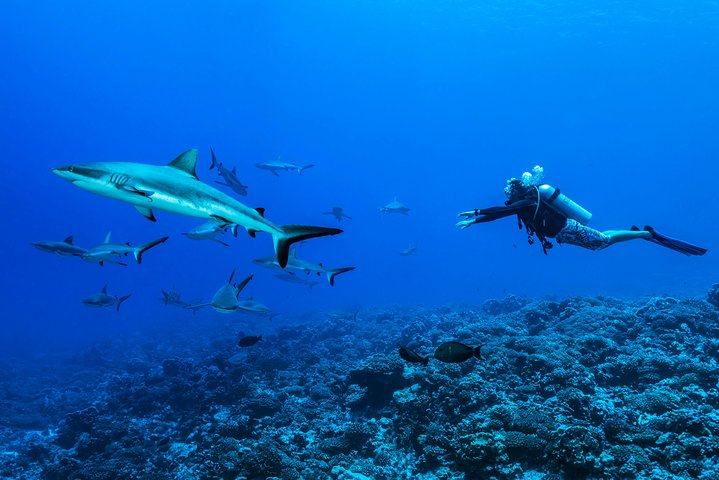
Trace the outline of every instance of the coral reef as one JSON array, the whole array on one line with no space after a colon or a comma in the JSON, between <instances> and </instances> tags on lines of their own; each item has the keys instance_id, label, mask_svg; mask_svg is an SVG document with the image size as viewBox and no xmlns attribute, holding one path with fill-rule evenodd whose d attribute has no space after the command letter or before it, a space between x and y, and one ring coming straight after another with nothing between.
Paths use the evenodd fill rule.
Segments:
<instances>
[{"instance_id":1,"label":"coral reef","mask_svg":"<svg viewBox=\"0 0 719 480\"><path fill-rule=\"evenodd\" d=\"M557 301L508 298L474 306L423 308L368 309L358 312L331 312L277 326L260 344L240 352L235 345L236 334L207 325L179 328L151 340L140 337L116 339L94 346L69 359L57 359L51 371L37 363L1 362L0 382L0 479L94 480L123 478L182 479L474 479L536 479L719 478L719 322L716 285L705 300L661 297L630 301L607 298L576 297ZM422 355L430 355L436 345L451 338L473 345L484 344L483 359L448 365L433 360L427 365L403 363L395 345L407 344Z\"/></svg>"}]
</instances>

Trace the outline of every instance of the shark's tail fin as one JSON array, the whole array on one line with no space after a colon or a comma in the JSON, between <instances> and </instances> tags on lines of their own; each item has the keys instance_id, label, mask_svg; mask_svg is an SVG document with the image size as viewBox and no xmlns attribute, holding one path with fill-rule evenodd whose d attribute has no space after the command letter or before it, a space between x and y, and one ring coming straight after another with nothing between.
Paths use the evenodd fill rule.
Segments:
<instances>
[{"instance_id":1,"label":"shark's tail fin","mask_svg":"<svg viewBox=\"0 0 719 480\"><path fill-rule=\"evenodd\" d=\"M300 175L302 174L304 170L308 169L315 166L314 164L307 164L309 165L301 166L298 170Z\"/></svg>"},{"instance_id":2,"label":"shark's tail fin","mask_svg":"<svg viewBox=\"0 0 719 480\"><path fill-rule=\"evenodd\" d=\"M274 247L279 265L284 268L288 262L290 246L297 242L313 238L334 235L342 233L341 229L334 228L320 227L301 225L284 225L280 228L282 233L277 233L273 234Z\"/></svg>"},{"instance_id":3,"label":"shark's tail fin","mask_svg":"<svg viewBox=\"0 0 719 480\"><path fill-rule=\"evenodd\" d=\"M127 295L118 299L116 305L116 309L119 313L120 310L120 307L122 303L131 297L131 295Z\"/></svg>"},{"instance_id":4,"label":"shark's tail fin","mask_svg":"<svg viewBox=\"0 0 719 480\"><path fill-rule=\"evenodd\" d=\"M154 241L148 242L139 246L134 249L134 255L136 259L138 264L142 264L142 255L148 250L164 242L170 237L166 236Z\"/></svg>"},{"instance_id":5,"label":"shark's tail fin","mask_svg":"<svg viewBox=\"0 0 719 480\"><path fill-rule=\"evenodd\" d=\"M328 269L326 273L330 286L334 286L335 277L340 274L354 270L357 267L345 267L343 268L338 268L329 270Z\"/></svg>"},{"instance_id":6,"label":"shark's tail fin","mask_svg":"<svg viewBox=\"0 0 719 480\"><path fill-rule=\"evenodd\" d=\"M211 153L211 163L210 170L211 170L216 167L218 163L216 157L216 156L212 147L210 147Z\"/></svg>"}]
</instances>

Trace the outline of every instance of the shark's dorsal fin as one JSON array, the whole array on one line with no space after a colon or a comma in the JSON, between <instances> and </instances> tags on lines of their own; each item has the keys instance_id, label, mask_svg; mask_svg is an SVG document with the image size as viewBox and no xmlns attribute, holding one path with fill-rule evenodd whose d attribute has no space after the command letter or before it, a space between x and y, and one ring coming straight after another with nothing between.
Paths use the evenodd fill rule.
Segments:
<instances>
[{"instance_id":1,"label":"shark's dorsal fin","mask_svg":"<svg viewBox=\"0 0 719 480\"><path fill-rule=\"evenodd\" d=\"M103 295L104 294L107 294L107 284L105 284L102 290Z\"/></svg>"},{"instance_id":2,"label":"shark's dorsal fin","mask_svg":"<svg viewBox=\"0 0 719 480\"><path fill-rule=\"evenodd\" d=\"M104 244L110 244L111 234L113 232L109 231L106 236L104 240Z\"/></svg>"},{"instance_id":3,"label":"shark's dorsal fin","mask_svg":"<svg viewBox=\"0 0 719 480\"><path fill-rule=\"evenodd\" d=\"M256 208L255 209L260 215L260 216L264 218L265 214L265 208L261 207Z\"/></svg>"},{"instance_id":4,"label":"shark's dorsal fin","mask_svg":"<svg viewBox=\"0 0 719 480\"><path fill-rule=\"evenodd\" d=\"M196 170L196 166L198 155L198 149L190 149L180 155L167 165L169 166L182 171L188 174L197 179Z\"/></svg>"},{"instance_id":5,"label":"shark's dorsal fin","mask_svg":"<svg viewBox=\"0 0 719 480\"><path fill-rule=\"evenodd\" d=\"M74 240L73 237L73 235L69 235L64 241L66 243L72 245Z\"/></svg>"}]
</instances>

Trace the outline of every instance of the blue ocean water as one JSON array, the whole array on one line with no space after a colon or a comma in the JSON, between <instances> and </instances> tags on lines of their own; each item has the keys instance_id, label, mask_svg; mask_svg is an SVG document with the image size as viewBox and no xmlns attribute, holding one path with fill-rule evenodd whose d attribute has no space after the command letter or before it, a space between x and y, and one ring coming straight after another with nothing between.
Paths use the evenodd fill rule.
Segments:
<instances>
[{"instance_id":1,"label":"blue ocean water","mask_svg":"<svg viewBox=\"0 0 719 480\"><path fill-rule=\"evenodd\" d=\"M593 227L613 230L648 223L673 235L713 247L716 209L712 180L717 156L717 11L714 2L482 2L269 2L257 3L35 2L6 2L0 33L5 52L0 79L3 95L5 233L0 241L6 256L2 307L4 349L70 341L132 319L141 325L167 314L156 300L160 289L174 287L189 296L207 297L236 266L242 274L255 272L250 259L272 253L268 238L240 238L229 248L193 243L178 235L199 222L160 212L152 225L126 205L76 190L49 173L52 166L93 161L136 161L163 165L188 148L200 148L199 178L211 182L218 177L208 170L210 145L250 188L245 204L264 208L274 222L333 225L334 219L321 213L338 204L352 217L339 237L308 242L301 253L331 266L357 265L357 270L340 278L336 287L306 291L259 272L248 293L281 311L301 311L342 306L475 301L508 293L528 295L695 293L705 290L718 266L714 257L686 258L641 242L594 253L564 246L545 257L537 247L529 247L510 219L459 232L453 225L457 211L502 204L504 181L540 163L548 180L594 213ZM116 240L138 243L168 233L172 240L149 255L145 266L101 268L43 254L29 247L31 241L58 239L74 233L78 245L95 245L111 230ZM114 291L134 293L123 317L99 318L77 301L108 283ZM291 162L317 164L303 175L273 176L252 166L279 156ZM396 197L413 209L408 217L382 216L377 209ZM416 241L419 255L406 259L396 254Z\"/></svg>"},{"instance_id":2,"label":"blue ocean water","mask_svg":"<svg viewBox=\"0 0 719 480\"><path fill-rule=\"evenodd\" d=\"M277 322L311 312L397 306L476 304L510 295L533 298L601 295L633 299L661 295L703 297L717 278L716 192L719 110L719 4L711 0L691 1L418 1L116 2L4 1L0 16L2 135L3 274L0 279L0 356L17 357L76 351L95 342L130 334L149 337L158 323L181 331L220 318L210 309L194 314L162 305L160 289L177 289L185 299L209 299L235 268L239 279L256 274L243 293L282 313ZM338 276L334 288L322 280L313 290L274 279L277 272L256 267L251 259L273 254L269 235L222 237L229 247L180 235L202 222L160 211L152 224L126 204L87 193L54 176L50 169L75 162L122 161L165 164L189 148L199 148L198 177L208 184L220 179L210 167L210 146L250 189L242 203L263 208L274 223L340 226L344 234L308 241L298 249L302 257L332 267L355 266L357 270ZM504 182L536 165L544 166L546 179L593 213L592 227L602 230L647 225L710 249L704 257L688 257L640 240L598 252L558 245L545 256L538 244L530 246L512 218L459 230L454 226L458 211L504 204ZM169 242L147 252L142 265L98 265L39 252L30 243L73 236L84 247L100 244L109 230L116 241L137 244L169 234ZM89 309L79 301L106 285L112 294L133 294L120 311ZM290 172L277 177L253 166L280 156L291 163L316 165L301 175ZM408 216L381 214L379 208L396 198L412 209ZM326 211L340 205L351 218L338 223ZM405 257L398 253L416 243L417 255Z\"/></svg>"}]
</instances>

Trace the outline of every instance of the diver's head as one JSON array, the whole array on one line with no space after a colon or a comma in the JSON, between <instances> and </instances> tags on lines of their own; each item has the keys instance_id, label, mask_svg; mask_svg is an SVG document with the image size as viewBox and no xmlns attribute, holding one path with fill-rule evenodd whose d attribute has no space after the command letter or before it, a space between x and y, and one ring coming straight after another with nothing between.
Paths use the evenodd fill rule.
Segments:
<instances>
[{"instance_id":1,"label":"diver's head","mask_svg":"<svg viewBox=\"0 0 719 480\"><path fill-rule=\"evenodd\" d=\"M507 204L513 203L526 197L527 194L532 187L526 186L520 179L514 178L508 179L504 191L504 192L507 197Z\"/></svg>"}]
</instances>

